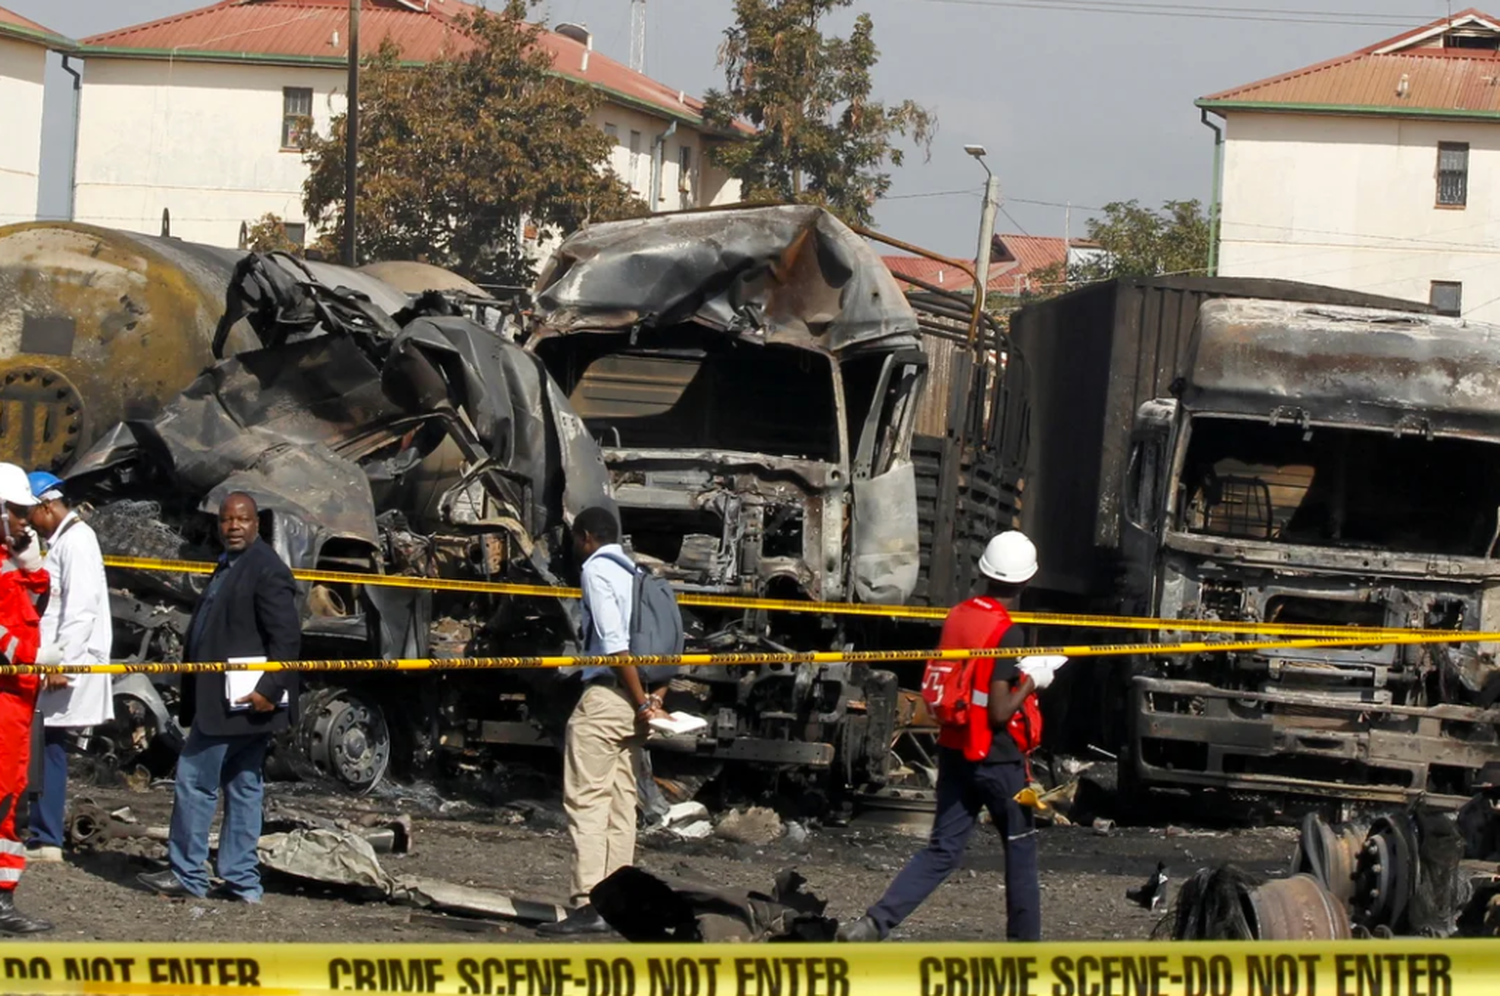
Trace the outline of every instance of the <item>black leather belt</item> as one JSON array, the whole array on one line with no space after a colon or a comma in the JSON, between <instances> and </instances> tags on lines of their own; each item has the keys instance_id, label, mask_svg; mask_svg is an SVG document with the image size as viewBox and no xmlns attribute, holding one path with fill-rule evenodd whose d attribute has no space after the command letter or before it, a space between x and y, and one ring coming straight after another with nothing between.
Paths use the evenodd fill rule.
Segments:
<instances>
[{"instance_id":1,"label":"black leather belt","mask_svg":"<svg viewBox=\"0 0 1500 996\"><path fill-rule=\"evenodd\" d=\"M617 674L612 670L606 673L596 675L585 680L584 685L586 687L597 685L605 687L616 688L620 687Z\"/></svg>"}]
</instances>

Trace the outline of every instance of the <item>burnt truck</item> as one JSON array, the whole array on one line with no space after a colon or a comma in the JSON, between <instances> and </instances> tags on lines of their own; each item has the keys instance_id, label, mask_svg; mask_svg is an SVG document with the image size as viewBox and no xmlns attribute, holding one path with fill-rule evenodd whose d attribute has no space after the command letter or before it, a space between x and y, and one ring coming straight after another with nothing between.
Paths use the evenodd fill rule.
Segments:
<instances>
[{"instance_id":1,"label":"burnt truck","mask_svg":"<svg viewBox=\"0 0 1500 996\"><path fill-rule=\"evenodd\" d=\"M441 295L404 295L392 304L284 255L247 254L235 264L215 337L219 359L158 413L111 427L67 468L108 553L185 561L213 556L212 510L229 490L248 490L262 506L262 533L291 567L343 571L350 581L303 585L304 653L311 658L452 657L576 650L576 601L390 587L353 581L361 574L563 585L575 572L566 524L589 504L618 506L631 553L688 592L896 606L924 595L945 599L965 576L934 555L986 521L935 513L969 488L948 455L967 467L982 455L976 435L953 428L914 455L930 343L944 365L982 374L987 341L962 330L956 302L913 308L864 238L818 209L794 207L711 212L597 226L566 241L540 282L534 316L514 337L471 320ZM704 735L653 741L689 777L727 763L747 763L829 795L921 775L896 746L921 719L903 675L863 664L699 668L674 683L668 703L710 718ZM279 751L294 770L368 790L386 774L460 765L472 770L556 742L573 700L555 672L310 675L300 724ZM931 642L930 627L835 613L772 613L741 607L693 607L686 613L690 646L702 649L831 649ZM175 660L201 579L123 568L110 571L119 656L135 660ZM125 767L137 763L142 745L170 738L172 682L159 682L157 701L141 694L106 738ZM253 344L230 354L228 329ZM993 343L993 320L977 322Z\"/></svg>"},{"instance_id":2,"label":"burnt truck","mask_svg":"<svg viewBox=\"0 0 1500 996\"><path fill-rule=\"evenodd\" d=\"M1276 811L1307 806L1385 804L1416 799L1453 807L1500 771L1500 674L1493 645L1461 641L1463 631L1500 629L1500 380L1500 330L1434 314L1426 306L1277 281L1161 278L1095 285L1021 310L1012 322L1009 420L1028 426L1005 458L1025 479L1020 522L1037 540L1043 565L1032 592L1034 607L1196 620L1453 630L1456 643L1168 655L1084 662L1055 695L1070 701L1070 726L1118 745L1122 789L1218 793L1226 804ZM1080 635L1119 643L1120 631Z\"/></svg>"}]
</instances>

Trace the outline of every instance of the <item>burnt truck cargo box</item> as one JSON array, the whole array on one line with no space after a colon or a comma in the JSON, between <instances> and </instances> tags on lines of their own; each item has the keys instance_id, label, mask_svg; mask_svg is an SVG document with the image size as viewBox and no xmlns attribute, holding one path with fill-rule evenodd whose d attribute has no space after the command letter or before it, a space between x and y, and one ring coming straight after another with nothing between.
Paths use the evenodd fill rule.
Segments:
<instances>
[{"instance_id":1,"label":"burnt truck cargo box","mask_svg":"<svg viewBox=\"0 0 1500 996\"><path fill-rule=\"evenodd\" d=\"M1433 313L1426 304L1291 281L1243 278L1157 277L1126 278L1090 285L1058 297L1025 306L1011 318L1011 350L1005 372L1005 430L1001 435L1003 466L1024 480L1020 525L1039 546L1042 566L1033 588L1082 596L1104 593L1113 581L1112 561L1119 542L1119 501L1125 482L1134 414L1143 402L1169 396L1191 353L1199 310L1205 301L1228 297Z\"/></svg>"}]
</instances>

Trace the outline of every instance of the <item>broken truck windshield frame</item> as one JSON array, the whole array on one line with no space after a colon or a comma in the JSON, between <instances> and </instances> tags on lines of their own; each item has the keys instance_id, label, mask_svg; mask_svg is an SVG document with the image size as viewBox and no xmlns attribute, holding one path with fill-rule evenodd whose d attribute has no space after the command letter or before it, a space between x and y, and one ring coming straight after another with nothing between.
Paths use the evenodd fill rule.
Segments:
<instances>
[{"instance_id":1,"label":"broken truck windshield frame","mask_svg":"<svg viewBox=\"0 0 1500 996\"><path fill-rule=\"evenodd\" d=\"M642 331L633 336L592 334L557 336L538 343L535 349L595 438L608 447L643 449L715 449L828 462L842 459L833 362L827 355L806 349L739 342L734 337L691 327L685 330Z\"/></svg>"},{"instance_id":2,"label":"broken truck windshield frame","mask_svg":"<svg viewBox=\"0 0 1500 996\"><path fill-rule=\"evenodd\" d=\"M1497 540L1497 512L1500 508L1500 448L1494 442L1448 437L1398 436L1387 430L1322 425L1278 424L1243 418L1193 416L1177 492L1177 527L1189 533L1272 543L1470 557L1490 557Z\"/></svg>"}]
</instances>

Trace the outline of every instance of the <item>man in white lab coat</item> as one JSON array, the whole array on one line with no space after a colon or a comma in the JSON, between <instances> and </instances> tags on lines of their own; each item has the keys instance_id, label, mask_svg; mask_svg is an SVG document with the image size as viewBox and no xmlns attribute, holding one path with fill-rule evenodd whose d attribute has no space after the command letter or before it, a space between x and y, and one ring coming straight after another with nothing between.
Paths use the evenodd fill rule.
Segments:
<instances>
[{"instance_id":1,"label":"man in white lab coat","mask_svg":"<svg viewBox=\"0 0 1500 996\"><path fill-rule=\"evenodd\" d=\"M29 522L48 543L44 564L50 575L50 597L42 618L38 663L108 663L111 654L112 622L104 564L95 532L76 515L64 496L64 483L53 474L39 470L28 476L37 503L30 511ZM28 859L35 862L61 862L67 778L66 744L69 730L98 726L113 719L112 677L108 674L46 675L38 704L44 720L44 776L40 798L31 813Z\"/></svg>"}]
</instances>

